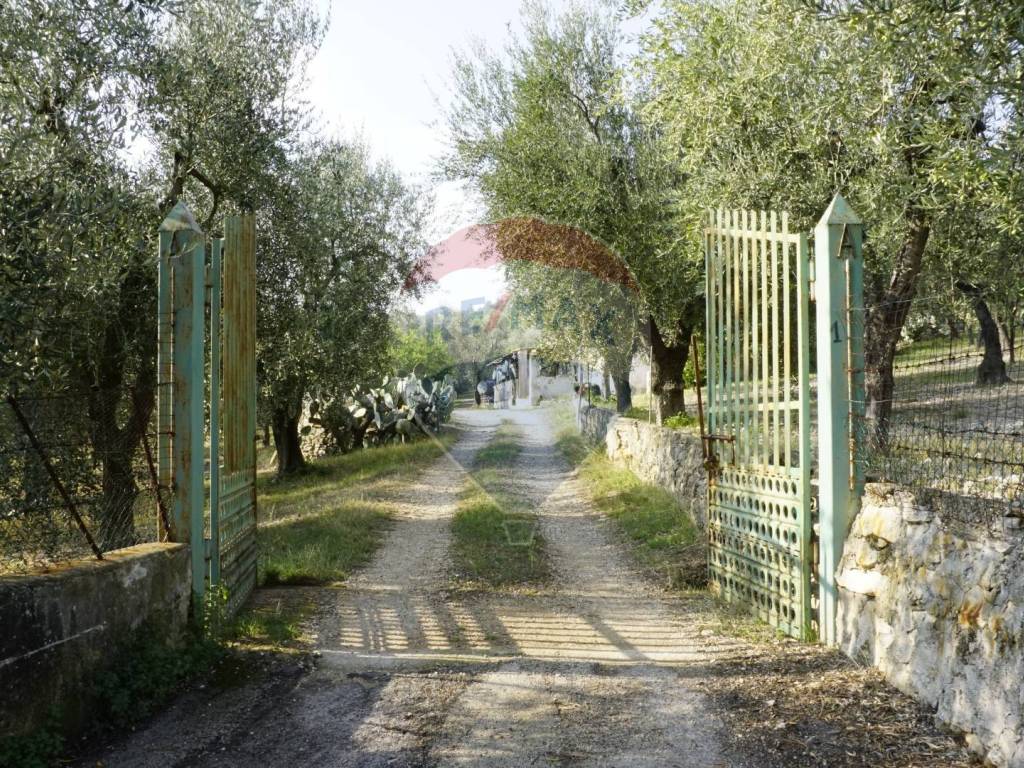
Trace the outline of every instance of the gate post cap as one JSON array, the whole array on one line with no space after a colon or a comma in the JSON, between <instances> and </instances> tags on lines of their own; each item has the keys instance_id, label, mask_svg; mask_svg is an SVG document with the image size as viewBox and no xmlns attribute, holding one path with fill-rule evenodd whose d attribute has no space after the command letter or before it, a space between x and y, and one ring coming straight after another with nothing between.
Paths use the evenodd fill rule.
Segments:
<instances>
[{"instance_id":1,"label":"gate post cap","mask_svg":"<svg viewBox=\"0 0 1024 768\"><path fill-rule=\"evenodd\" d=\"M201 234L202 231L188 208L183 201L179 200L165 218L159 227L160 231L170 232L186 230Z\"/></svg>"},{"instance_id":2,"label":"gate post cap","mask_svg":"<svg viewBox=\"0 0 1024 768\"><path fill-rule=\"evenodd\" d=\"M818 222L819 225L838 225L863 224L861 218L840 194L836 194Z\"/></svg>"}]
</instances>

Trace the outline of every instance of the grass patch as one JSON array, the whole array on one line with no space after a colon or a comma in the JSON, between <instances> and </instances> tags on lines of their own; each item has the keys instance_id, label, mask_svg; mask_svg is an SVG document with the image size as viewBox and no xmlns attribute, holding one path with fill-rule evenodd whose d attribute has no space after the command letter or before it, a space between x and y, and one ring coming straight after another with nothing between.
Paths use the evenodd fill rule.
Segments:
<instances>
[{"instance_id":1,"label":"grass patch","mask_svg":"<svg viewBox=\"0 0 1024 768\"><path fill-rule=\"evenodd\" d=\"M381 542L384 530L391 517L385 505L370 501L344 500L326 511L311 515L293 516L259 529L259 572L262 585L316 585L343 581L355 569L367 563Z\"/></svg>"},{"instance_id":2,"label":"grass patch","mask_svg":"<svg viewBox=\"0 0 1024 768\"><path fill-rule=\"evenodd\" d=\"M615 522L630 542L635 556L642 566L663 576L670 588L688 588L703 587L707 581L705 539L688 512L672 495L660 487L643 482L628 470L617 467L596 450L585 458L579 468L581 477L590 490L594 504Z\"/></svg>"},{"instance_id":3,"label":"grass patch","mask_svg":"<svg viewBox=\"0 0 1024 768\"><path fill-rule=\"evenodd\" d=\"M668 418L663 421L663 426L672 429L692 429L699 426L699 420L697 416L689 414L679 413Z\"/></svg>"},{"instance_id":4,"label":"grass patch","mask_svg":"<svg viewBox=\"0 0 1024 768\"><path fill-rule=\"evenodd\" d=\"M304 612L293 607L284 608L279 601L273 606L250 608L235 618L232 630L233 638L240 643L252 645L286 646L300 639L302 635L302 623Z\"/></svg>"},{"instance_id":5,"label":"grass patch","mask_svg":"<svg viewBox=\"0 0 1024 768\"><path fill-rule=\"evenodd\" d=\"M571 404L555 408L552 413L555 430L555 444L566 460L574 467L581 463L592 451L593 447L580 433L576 426L575 411Z\"/></svg>"},{"instance_id":6,"label":"grass patch","mask_svg":"<svg viewBox=\"0 0 1024 768\"><path fill-rule=\"evenodd\" d=\"M592 453L593 449L586 439L573 427L565 429L560 429L556 432L555 441L556 446L569 463L573 466L577 466L582 462Z\"/></svg>"},{"instance_id":7,"label":"grass patch","mask_svg":"<svg viewBox=\"0 0 1024 768\"><path fill-rule=\"evenodd\" d=\"M514 461L521 451L521 447L518 440L519 433L516 427L510 421L504 420L497 429L494 436L490 440L475 456L474 465L478 468L489 468L507 465Z\"/></svg>"},{"instance_id":8,"label":"grass patch","mask_svg":"<svg viewBox=\"0 0 1024 768\"><path fill-rule=\"evenodd\" d=\"M258 570L261 585L319 585L343 581L356 569L369 561L380 544L391 515L387 505L366 497L376 484L389 480L407 480L442 455L455 439L454 433L446 430L437 441L422 439L404 444L387 445L319 459L296 475L281 479L260 476L258 483L260 523L258 534L259 558ZM259 638L277 642L274 638L285 634L283 627L253 627Z\"/></svg>"},{"instance_id":9,"label":"grass patch","mask_svg":"<svg viewBox=\"0 0 1024 768\"><path fill-rule=\"evenodd\" d=\"M571 410L566 409L555 415L556 444L568 462L576 466L595 506L613 520L630 543L634 555L644 568L665 578L670 588L701 588L707 584L706 543L703 534L677 499L660 487L642 481L630 471L616 466L603 454L603 447L593 447L576 429Z\"/></svg>"},{"instance_id":10,"label":"grass patch","mask_svg":"<svg viewBox=\"0 0 1024 768\"><path fill-rule=\"evenodd\" d=\"M511 423L503 422L492 439L476 456L474 472L463 493L451 524L453 540L453 555L458 576L465 581L495 587L536 585L548 579L549 575L543 540L537 529L535 514L521 498L510 493L507 488L507 473L500 468L508 466L521 451L517 430Z\"/></svg>"},{"instance_id":11,"label":"grass patch","mask_svg":"<svg viewBox=\"0 0 1024 768\"><path fill-rule=\"evenodd\" d=\"M538 584L546 580L549 575L542 539L536 529L536 517L531 512L509 508L507 498L500 499L475 489L462 500L452 522L456 568L459 576L468 581L481 583L491 587Z\"/></svg>"},{"instance_id":12,"label":"grass patch","mask_svg":"<svg viewBox=\"0 0 1024 768\"><path fill-rule=\"evenodd\" d=\"M407 476L410 470L426 465L443 455L443 449L454 443L454 434L444 430L437 440L421 439L404 444L386 445L318 459L310 464L300 473L281 479L268 475L258 477L257 487L261 509L272 509L271 516L278 517L290 511L308 511L309 505L324 496L355 489L361 486L389 479L401 479Z\"/></svg>"}]
</instances>

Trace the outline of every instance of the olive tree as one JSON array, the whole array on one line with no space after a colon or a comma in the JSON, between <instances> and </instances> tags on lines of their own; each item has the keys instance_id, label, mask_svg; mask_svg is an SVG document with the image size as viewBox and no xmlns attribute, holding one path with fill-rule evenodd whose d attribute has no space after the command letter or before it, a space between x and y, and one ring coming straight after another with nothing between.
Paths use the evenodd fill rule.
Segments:
<instances>
[{"instance_id":1,"label":"olive tree","mask_svg":"<svg viewBox=\"0 0 1024 768\"><path fill-rule=\"evenodd\" d=\"M305 465L298 427L308 401L324 402L344 396L354 385L382 374L390 362L392 331L390 320L409 276L427 250L423 234L431 200L422 191L405 183L389 163L372 161L368 147L360 142L330 141L312 143L290 159L280 187L266 213L266 225L258 244L258 365L261 410L273 428L279 475L295 472Z\"/></svg>"},{"instance_id":2,"label":"olive tree","mask_svg":"<svg viewBox=\"0 0 1024 768\"><path fill-rule=\"evenodd\" d=\"M86 434L101 478L102 499L96 511L100 544L107 549L133 543L132 505L137 493L132 468L154 407L156 336L155 236L162 217L181 195L207 212L203 224L209 229L222 201L241 208L252 204L298 124L291 90L301 62L317 39L314 18L303 3L286 3L257 7L237 0L99 0L87 4L70 0L28 1L0 6L0 256L0 387L17 396L67 397L82 405L57 427L69 435ZM150 138L157 158L140 171L128 161ZM160 158L167 159L166 173L161 173ZM133 151L128 144L141 135Z\"/></svg>"},{"instance_id":3,"label":"olive tree","mask_svg":"<svg viewBox=\"0 0 1024 768\"><path fill-rule=\"evenodd\" d=\"M735 0L724 4L672 0L662 5L638 66L653 88L646 114L663 126L685 184L679 199L694 220L705 207L787 208L799 226L809 228L838 190L847 197L869 225L865 244L867 317L866 376L869 415L874 419L876 440L884 443L891 411L895 349L923 275L933 267L935 225L957 209L1004 196L1017 181L1005 171L1020 98L1021 9L997 3L793 3L782 0Z\"/></svg>"},{"instance_id":4,"label":"olive tree","mask_svg":"<svg viewBox=\"0 0 1024 768\"><path fill-rule=\"evenodd\" d=\"M574 7L557 16L537 2L525 7L523 38L510 40L502 55L478 47L455 56L454 97L447 116L450 150L442 164L447 176L472 179L483 198L492 223L511 218L536 218L552 225L574 227L602 244L622 262L631 277L632 291L618 298L631 304L637 327L615 341L618 347L594 350L600 357L619 358L621 345L634 350L637 335L651 343L656 412L659 420L683 409L683 374L691 332L698 316L699 258L690 241L683 236L670 203L678 184L676 165L666 160L659 132L641 118L637 108L644 96L637 82L626 77L624 49L618 18L606 10ZM599 304L588 308L578 303L579 312L568 313L572 322L602 311ZM577 328L576 339L599 345L602 337ZM563 282L564 301L572 301L572 280ZM506 237L502 250L527 250ZM567 325L548 326L550 334L569 333ZM531 268L517 279L522 291L526 275L541 276ZM547 281L545 291L558 290L559 281ZM611 294L622 294L617 286L609 286Z\"/></svg>"}]
</instances>

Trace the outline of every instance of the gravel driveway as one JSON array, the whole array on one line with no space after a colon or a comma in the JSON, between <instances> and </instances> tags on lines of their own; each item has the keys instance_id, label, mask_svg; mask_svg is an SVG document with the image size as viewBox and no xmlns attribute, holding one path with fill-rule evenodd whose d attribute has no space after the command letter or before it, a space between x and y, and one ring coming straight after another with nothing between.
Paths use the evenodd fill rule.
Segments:
<instances>
[{"instance_id":1,"label":"gravel driveway","mask_svg":"<svg viewBox=\"0 0 1024 768\"><path fill-rule=\"evenodd\" d=\"M454 424L463 433L453 449L392 500L400 513L373 562L341 588L264 589L258 600L300 600L314 604L309 630L316 651L295 661L263 656L253 659L258 673L241 685L225 689L192 691L138 732L84 764L112 766L478 766L482 768L546 766L725 768L864 764L848 759L809 761L782 751L773 756L737 730L747 722L733 716L715 681L722 672L754 666L766 656L765 648L718 631L721 623L708 599L667 594L638 575L614 529L588 504L586 491L557 451L545 409L479 410L456 410ZM455 588L450 576L448 522L475 455L504 417L521 426L523 448L510 471L518 489L535 509L555 578L541 589L468 592ZM945 736L948 753L955 756L959 748ZM887 765L930 765L896 760ZM766 696L772 682L761 676Z\"/></svg>"}]
</instances>

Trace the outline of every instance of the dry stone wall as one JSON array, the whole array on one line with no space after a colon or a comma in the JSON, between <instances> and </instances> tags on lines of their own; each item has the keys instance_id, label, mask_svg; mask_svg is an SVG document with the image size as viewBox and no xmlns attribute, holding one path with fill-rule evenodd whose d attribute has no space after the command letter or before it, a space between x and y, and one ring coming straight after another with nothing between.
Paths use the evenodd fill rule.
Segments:
<instances>
[{"instance_id":1,"label":"dry stone wall","mask_svg":"<svg viewBox=\"0 0 1024 768\"><path fill-rule=\"evenodd\" d=\"M674 495L686 508L690 509L696 522L703 527L706 517L707 478L703 463L700 437L697 433L660 427L641 420L620 417L608 409L589 407L584 404L578 411L577 423L582 433L595 443L604 443L609 458L616 464L630 470L643 480L664 488Z\"/></svg>"},{"instance_id":2,"label":"dry stone wall","mask_svg":"<svg viewBox=\"0 0 1024 768\"><path fill-rule=\"evenodd\" d=\"M893 685L936 709L938 720L966 734L968 744L992 765L1024 768L1024 543L1019 518L1006 518L997 530L952 531L927 504L893 485L868 484L860 512L848 537L840 567L839 621L841 649L851 657L879 668Z\"/></svg>"}]
</instances>

